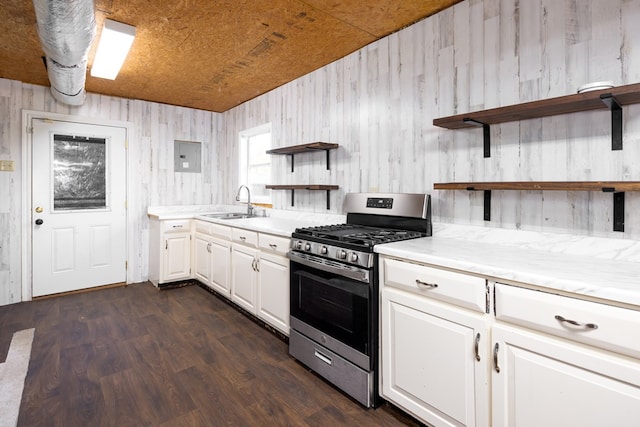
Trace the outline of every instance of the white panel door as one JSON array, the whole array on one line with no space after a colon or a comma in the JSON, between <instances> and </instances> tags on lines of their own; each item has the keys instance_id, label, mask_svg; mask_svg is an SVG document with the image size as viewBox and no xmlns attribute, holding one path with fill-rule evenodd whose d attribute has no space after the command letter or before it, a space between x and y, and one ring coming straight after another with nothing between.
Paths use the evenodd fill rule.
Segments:
<instances>
[{"instance_id":1,"label":"white panel door","mask_svg":"<svg viewBox=\"0 0 640 427\"><path fill-rule=\"evenodd\" d=\"M231 292L232 300L242 307L252 313L256 314L256 285L257 281L256 258L258 250L234 243L232 246L232 285Z\"/></svg>"},{"instance_id":2,"label":"white panel door","mask_svg":"<svg viewBox=\"0 0 640 427\"><path fill-rule=\"evenodd\" d=\"M125 148L126 128L84 124L70 122L33 119L32 198L32 289L34 297L122 282L126 282L126 153Z\"/></svg>"},{"instance_id":3,"label":"white panel door","mask_svg":"<svg viewBox=\"0 0 640 427\"><path fill-rule=\"evenodd\" d=\"M564 340L503 325L495 325L493 331L495 366L492 375L493 426L534 427L546 426L553 427L577 426L584 427L600 427L604 426L633 427L640 425L640 364L637 360Z\"/></svg>"},{"instance_id":4,"label":"white panel door","mask_svg":"<svg viewBox=\"0 0 640 427\"><path fill-rule=\"evenodd\" d=\"M231 243L225 240L214 238L211 241L211 279L210 283L212 287L220 293L227 297L230 297L230 277L231 255Z\"/></svg>"},{"instance_id":5,"label":"white panel door","mask_svg":"<svg viewBox=\"0 0 640 427\"><path fill-rule=\"evenodd\" d=\"M194 243L194 272L195 278L204 284L209 285L211 273L211 245L209 236L200 233L196 233Z\"/></svg>"},{"instance_id":6,"label":"white panel door","mask_svg":"<svg viewBox=\"0 0 640 427\"><path fill-rule=\"evenodd\" d=\"M265 253L261 253L258 265L259 274L258 293L258 301L257 314L266 321L286 334L289 335L289 310L290 306L289 261L286 257Z\"/></svg>"},{"instance_id":7,"label":"white panel door","mask_svg":"<svg viewBox=\"0 0 640 427\"><path fill-rule=\"evenodd\" d=\"M438 427L485 426L489 425L488 381L489 371L487 352L489 329L487 321L480 315L435 301L385 287L382 292L381 311L381 342L382 396L425 422Z\"/></svg>"}]
</instances>

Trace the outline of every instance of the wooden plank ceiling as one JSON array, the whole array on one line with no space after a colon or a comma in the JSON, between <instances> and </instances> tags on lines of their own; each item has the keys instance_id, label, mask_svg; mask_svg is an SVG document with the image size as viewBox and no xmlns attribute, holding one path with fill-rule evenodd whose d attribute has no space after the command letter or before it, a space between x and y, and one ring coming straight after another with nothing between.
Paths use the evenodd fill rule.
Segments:
<instances>
[{"instance_id":1,"label":"wooden plank ceiling","mask_svg":"<svg viewBox=\"0 0 640 427\"><path fill-rule=\"evenodd\" d=\"M98 27L97 42L102 24L106 18L136 26L137 36L128 58L115 81L94 78L87 73L86 90L90 92L222 112L341 58L376 40L461 1L455 0L188 0L163 1L132 0L95 0L96 18ZM37 34L33 3L28 0L3 0L0 9L0 77L41 85L49 85L42 59L43 53ZM94 43L88 59L90 68L97 43Z\"/></svg>"}]
</instances>

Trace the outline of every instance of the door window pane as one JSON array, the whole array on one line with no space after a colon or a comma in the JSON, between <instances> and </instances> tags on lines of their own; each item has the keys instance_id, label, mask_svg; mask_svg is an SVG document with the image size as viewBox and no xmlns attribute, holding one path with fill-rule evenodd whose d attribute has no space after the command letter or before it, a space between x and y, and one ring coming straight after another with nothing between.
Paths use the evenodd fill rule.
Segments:
<instances>
[{"instance_id":1,"label":"door window pane","mask_svg":"<svg viewBox=\"0 0 640 427\"><path fill-rule=\"evenodd\" d=\"M106 200L106 140L102 138L77 137L65 135L54 135L53 166L53 210L103 209L107 207Z\"/></svg>"}]
</instances>

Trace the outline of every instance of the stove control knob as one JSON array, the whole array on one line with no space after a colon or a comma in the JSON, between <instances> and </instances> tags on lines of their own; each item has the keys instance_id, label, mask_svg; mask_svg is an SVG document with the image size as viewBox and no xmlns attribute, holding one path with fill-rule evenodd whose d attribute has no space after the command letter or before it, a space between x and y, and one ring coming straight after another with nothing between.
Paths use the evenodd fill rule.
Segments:
<instances>
[{"instance_id":1,"label":"stove control knob","mask_svg":"<svg viewBox=\"0 0 640 427\"><path fill-rule=\"evenodd\" d=\"M356 261L357 263L358 258L358 254L354 252L352 252L350 257L350 261L355 263Z\"/></svg>"},{"instance_id":2,"label":"stove control knob","mask_svg":"<svg viewBox=\"0 0 640 427\"><path fill-rule=\"evenodd\" d=\"M326 246L322 246L320 249L320 253L323 255L325 255L330 252L329 251Z\"/></svg>"},{"instance_id":3,"label":"stove control knob","mask_svg":"<svg viewBox=\"0 0 640 427\"><path fill-rule=\"evenodd\" d=\"M347 252L344 250L338 250L337 253L337 258L340 259L347 259Z\"/></svg>"},{"instance_id":4,"label":"stove control knob","mask_svg":"<svg viewBox=\"0 0 640 427\"><path fill-rule=\"evenodd\" d=\"M302 249L302 245L303 245L302 241L297 241L295 244L295 249L301 250Z\"/></svg>"},{"instance_id":5,"label":"stove control knob","mask_svg":"<svg viewBox=\"0 0 640 427\"><path fill-rule=\"evenodd\" d=\"M311 249L311 245L310 243L306 243L304 247L305 251L310 251Z\"/></svg>"}]
</instances>

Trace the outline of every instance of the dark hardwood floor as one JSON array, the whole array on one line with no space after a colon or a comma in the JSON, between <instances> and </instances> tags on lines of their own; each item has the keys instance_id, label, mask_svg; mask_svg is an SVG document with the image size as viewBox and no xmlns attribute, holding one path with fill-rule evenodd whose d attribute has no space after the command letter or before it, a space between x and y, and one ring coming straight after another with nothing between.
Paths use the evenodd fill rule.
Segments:
<instances>
[{"instance_id":1,"label":"dark hardwood floor","mask_svg":"<svg viewBox=\"0 0 640 427\"><path fill-rule=\"evenodd\" d=\"M0 307L0 360L4 362L13 332L35 327L35 336L19 417L19 426L277 426L392 426L415 425L412 420L388 405L368 411L312 373L288 355L287 344L217 297L196 285L159 291L149 283L69 295Z\"/></svg>"}]
</instances>

